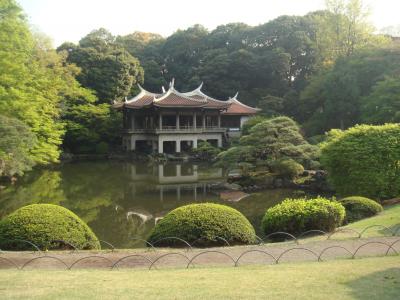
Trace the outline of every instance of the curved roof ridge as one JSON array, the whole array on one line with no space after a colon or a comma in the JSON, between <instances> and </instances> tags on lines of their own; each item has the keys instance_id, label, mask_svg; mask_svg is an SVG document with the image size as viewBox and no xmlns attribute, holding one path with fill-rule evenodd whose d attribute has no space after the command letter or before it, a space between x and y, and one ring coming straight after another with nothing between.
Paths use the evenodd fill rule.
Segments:
<instances>
[{"instance_id":1,"label":"curved roof ridge","mask_svg":"<svg viewBox=\"0 0 400 300\"><path fill-rule=\"evenodd\" d=\"M202 85L203 87L203 82L202 82L199 87L192 91L187 92L183 93L181 93L189 97L194 96L199 96L207 98L217 102L226 103L227 103L227 101L221 100L216 99L208 95L207 95L201 91Z\"/></svg>"},{"instance_id":2,"label":"curved roof ridge","mask_svg":"<svg viewBox=\"0 0 400 300\"><path fill-rule=\"evenodd\" d=\"M156 93L150 92L146 90L139 84L137 84L140 90L139 94L138 94L132 98L126 101L125 102L125 103L129 103L134 102L140 99L144 96L148 95L149 96L154 96L161 95Z\"/></svg>"},{"instance_id":3,"label":"curved roof ridge","mask_svg":"<svg viewBox=\"0 0 400 300\"><path fill-rule=\"evenodd\" d=\"M252 107L241 102L237 99L238 93L238 91L234 96L234 97L228 99L228 101L232 103L233 102L234 102L247 108L257 110L261 110L260 108Z\"/></svg>"},{"instance_id":4,"label":"curved roof ridge","mask_svg":"<svg viewBox=\"0 0 400 300\"><path fill-rule=\"evenodd\" d=\"M182 93L176 90L173 85L171 85L166 93L165 93L160 97L158 98L154 97L154 101L157 102L158 102L169 96L172 93L176 95L184 98L191 101L194 101L202 103L206 103L208 101L205 99L201 99L203 100L191 98L187 93Z\"/></svg>"}]
</instances>

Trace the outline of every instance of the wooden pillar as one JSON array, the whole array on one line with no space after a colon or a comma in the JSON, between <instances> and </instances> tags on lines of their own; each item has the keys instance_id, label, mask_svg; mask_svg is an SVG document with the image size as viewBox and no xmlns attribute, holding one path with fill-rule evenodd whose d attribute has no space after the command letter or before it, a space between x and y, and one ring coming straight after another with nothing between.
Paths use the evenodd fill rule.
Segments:
<instances>
[{"instance_id":1,"label":"wooden pillar","mask_svg":"<svg viewBox=\"0 0 400 300\"><path fill-rule=\"evenodd\" d=\"M222 115L218 114L218 122L217 125L219 129L221 126L221 116Z\"/></svg>"},{"instance_id":2,"label":"wooden pillar","mask_svg":"<svg viewBox=\"0 0 400 300\"><path fill-rule=\"evenodd\" d=\"M206 126L206 122L205 113L203 113L202 117L203 121L203 125L202 123L203 126L203 128L204 130Z\"/></svg>"},{"instance_id":3,"label":"wooden pillar","mask_svg":"<svg viewBox=\"0 0 400 300\"><path fill-rule=\"evenodd\" d=\"M160 112L159 117L159 129L162 130L162 115Z\"/></svg>"},{"instance_id":4,"label":"wooden pillar","mask_svg":"<svg viewBox=\"0 0 400 300\"><path fill-rule=\"evenodd\" d=\"M196 129L197 127L197 123L196 125L197 121L196 116L197 118L196 111L193 115L193 128Z\"/></svg>"}]
</instances>

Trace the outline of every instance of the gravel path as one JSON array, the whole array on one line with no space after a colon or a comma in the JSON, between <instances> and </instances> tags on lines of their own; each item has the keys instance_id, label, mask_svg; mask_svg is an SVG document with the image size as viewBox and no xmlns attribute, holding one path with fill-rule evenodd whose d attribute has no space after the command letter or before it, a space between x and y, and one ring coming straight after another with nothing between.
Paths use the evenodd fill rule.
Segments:
<instances>
[{"instance_id":1,"label":"gravel path","mask_svg":"<svg viewBox=\"0 0 400 300\"><path fill-rule=\"evenodd\" d=\"M171 267L178 268L194 267L205 266L235 266L257 264L270 264L291 262L327 260L342 258L391 255L400 254L400 235L391 237L380 237L360 239L311 241L304 240L300 245L293 242L277 243L260 245L196 249L177 249L159 248L155 251L150 249L117 250L113 252L101 251L54 251L38 253L24 252L0 252L0 269L11 268L35 269L39 268L46 269L111 268L113 265L115 269L128 268L147 268L158 269Z\"/></svg>"}]
</instances>

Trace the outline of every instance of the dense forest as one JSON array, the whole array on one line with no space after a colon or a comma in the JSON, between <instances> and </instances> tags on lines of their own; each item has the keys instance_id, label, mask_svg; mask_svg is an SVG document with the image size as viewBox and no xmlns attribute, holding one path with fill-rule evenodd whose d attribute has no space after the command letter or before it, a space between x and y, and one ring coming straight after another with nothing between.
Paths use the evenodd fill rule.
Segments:
<instances>
[{"instance_id":1,"label":"dense forest","mask_svg":"<svg viewBox=\"0 0 400 300\"><path fill-rule=\"evenodd\" d=\"M31 29L24 13L14 0L0 0L0 176L9 177L22 174L34 166L58 162L62 153L106 153L119 150L121 117L111 106L114 101L120 101L135 94L139 83L149 90L157 92L175 77L178 90L187 91L204 82L204 91L217 98L226 99L238 91L242 102L261 108L265 117L288 116L300 124L302 134L310 141L317 140L327 131L334 128L345 129L359 123L380 124L400 121L400 42L388 35L378 34L369 22L361 0L328 0L325 10L312 12L304 16L282 16L258 26L235 23L222 25L211 31L200 25L177 31L167 38L154 33L136 32L123 36L114 36L104 28L94 30L81 39L77 44L66 42L55 49L47 37Z\"/></svg>"}]
</instances>

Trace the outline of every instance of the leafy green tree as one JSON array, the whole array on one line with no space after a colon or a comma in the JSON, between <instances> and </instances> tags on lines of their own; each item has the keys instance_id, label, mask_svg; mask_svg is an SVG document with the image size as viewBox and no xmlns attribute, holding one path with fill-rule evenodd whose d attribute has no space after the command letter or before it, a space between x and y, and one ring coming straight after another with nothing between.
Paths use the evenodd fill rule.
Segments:
<instances>
[{"instance_id":1,"label":"leafy green tree","mask_svg":"<svg viewBox=\"0 0 400 300\"><path fill-rule=\"evenodd\" d=\"M271 117L279 115L283 111L284 107L284 99L280 97L270 96L272 95L267 95L262 98L258 103L258 107L262 109L263 116L264 115L268 117Z\"/></svg>"},{"instance_id":2,"label":"leafy green tree","mask_svg":"<svg viewBox=\"0 0 400 300\"><path fill-rule=\"evenodd\" d=\"M331 70L322 73L312 79L309 86L302 92L300 104L302 113L302 118L301 120L305 122L304 127L308 135L320 134L333 128L345 129L365 120L361 116L362 108L367 109L363 102L371 103L375 101L368 97L372 92L372 87L386 76L396 76L400 69L400 47L393 46L388 48L376 49L361 51L351 56L338 59ZM380 110L374 110L369 106L368 112L375 114L380 114ZM379 99L377 92L383 92L382 88L374 92L374 98ZM375 117L370 115L371 120Z\"/></svg>"},{"instance_id":3,"label":"leafy green tree","mask_svg":"<svg viewBox=\"0 0 400 300\"><path fill-rule=\"evenodd\" d=\"M241 129L242 131L242 135L248 135L251 128L260 123L267 120L268 119L264 116L260 115L256 115L256 116L249 118L243 125Z\"/></svg>"},{"instance_id":4,"label":"leafy green tree","mask_svg":"<svg viewBox=\"0 0 400 300\"><path fill-rule=\"evenodd\" d=\"M267 161L272 166L276 161L286 159L291 159L308 168L315 168L319 166L318 160L319 152L318 147L309 144L300 133L300 129L296 122L287 117L276 117L261 122L249 129L249 134L242 136L238 146L232 147L218 155L219 165L228 167L236 165L241 162L255 164L260 160Z\"/></svg>"},{"instance_id":5,"label":"leafy green tree","mask_svg":"<svg viewBox=\"0 0 400 300\"><path fill-rule=\"evenodd\" d=\"M373 124L396 123L400 123L400 76L395 77L388 77L383 80L378 82L373 88L371 93L363 99L361 121L367 123Z\"/></svg>"},{"instance_id":6,"label":"leafy green tree","mask_svg":"<svg viewBox=\"0 0 400 300\"><path fill-rule=\"evenodd\" d=\"M138 60L130 55L127 51L116 43L115 38L106 30L102 28L93 31L81 39L78 46L72 45L69 43L61 45L57 50L67 52L67 62L76 64L81 70L77 77L78 81L85 87L94 90L101 103L112 103L113 100L121 100L130 94L133 87L139 82L143 82L143 70Z\"/></svg>"},{"instance_id":7,"label":"leafy green tree","mask_svg":"<svg viewBox=\"0 0 400 300\"><path fill-rule=\"evenodd\" d=\"M162 86L167 86L168 84L165 78L165 67L161 51L166 40L161 36L157 34L144 32L135 32L124 36L119 36L116 38L116 42L133 56L138 58L142 67L145 71L144 81L143 84L146 89L153 91L159 91Z\"/></svg>"},{"instance_id":8,"label":"leafy green tree","mask_svg":"<svg viewBox=\"0 0 400 300\"><path fill-rule=\"evenodd\" d=\"M255 28L251 34L251 46L260 49L270 50L275 49L283 51L288 56L288 63L286 72L282 73L286 82L288 87L292 87L296 89L302 89L306 82L307 77L314 72L314 63L316 59L316 51L314 42L315 36L315 27L312 21L308 17L290 16L281 16L271 21Z\"/></svg>"},{"instance_id":9,"label":"leafy green tree","mask_svg":"<svg viewBox=\"0 0 400 300\"><path fill-rule=\"evenodd\" d=\"M385 45L388 41L385 37L375 34L375 29L368 19L370 13L362 0L326 0L326 10L311 13L307 16L313 20L316 30L315 46L318 50L318 62L319 66L328 66L333 64L337 58L349 56L359 50L377 47Z\"/></svg>"},{"instance_id":10,"label":"leafy green tree","mask_svg":"<svg viewBox=\"0 0 400 300\"><path fill-rule=\"evenodd\" d=\"M16 119L0 115L0 177L11 177L15 175L21 175L32 168L34 164L34 160L32 158L31 151L34 147L37 141L36 136L31 131L27 125Z\"/></svg>"},{"instance_id":11,"label":"leafy green tree","mask_svg":"<svg viewBox=\"0 0 400 300\"><path fill-rule=\"evenodd\" d=\"M344 196L353 195L358 195L368 197L374 199L384 199L396 197L400 195L400 169L399 165L400 159L400 124L387 124L382 126L358 125L345 131L335 130L330 131L328 137L327 141L322 144L321 164L328 170L328 178L338 193Z\"/></svg>"},{"instance_id":12,"label":"leafy green tree","mask_svg":"<svg viewBox=\"0 0 400 300\"><path fill-rule=\"evenodd\" d=\"M251 128L248 135L243 136L240 140L240 145L249 146L253 148L253 156L258 158L273 161L285 158L289 158L294 160L307 167L315 167L316 162L315 162L318 157L318 148L309 144L300 133L300 129L296 122L287 117L277 117L262 122Z\"/></svg>"},{"instance_id":13,"label":"leafy green tree","mask_svg":"<svg viewBox=\"0 0 400 300\"><path fill-rule=\"evenodd\" d=\"M200 25L195 25L185 30L179 30L167 38L165 42L162 46L163 62L165 65L165 72L164 76L168 82L174 77L179 79L176 83L178 88L182 90L193 88L199 83L190 81L195 75L201 61L201 59L206 48L204 41L208 33L207 29Z\"/></svg>"},{"instance_id":14,"label":"leafy green tree","mask_svg":"<svg viewBox=\"0 0 400 300\"><path fill-rule=\"evenodd\" d=\"M59 121L59 104L63 85L61 73L57 65L53 65L53 53L40 38L31 34L22 11L18 5L12 0L1 0L0 5L0 71L0 114L19 119L27 125L35 135L37 139L35 146L30 152L35 163L44 164L57 161L60 153L59 148L63 131L63 127Z\"/></svg>"}]
</instances>

